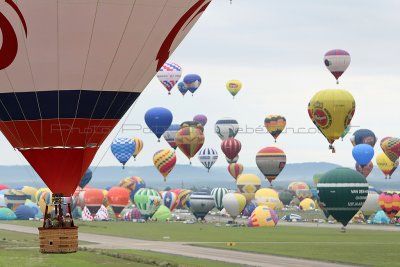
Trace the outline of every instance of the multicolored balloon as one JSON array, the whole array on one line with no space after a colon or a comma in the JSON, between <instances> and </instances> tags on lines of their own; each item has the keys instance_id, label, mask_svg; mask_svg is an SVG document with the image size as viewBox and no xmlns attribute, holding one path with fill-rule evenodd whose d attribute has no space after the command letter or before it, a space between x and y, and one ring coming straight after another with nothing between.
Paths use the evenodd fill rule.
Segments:
<instances>
[{"instance_id":1,"label":"multicolored balloon","mask_svg":"<svg viewBox=\"0 0 400 267\"><path fill-rule=\"evenodd\" d=\"M225 209L234 221L238 215L239 216L241 212L242 212L246 205L246 199L242 194L238 193L227 193L223 196L222 200L222 204Z\"/></svg>"},{"instance_id":2,"label":"multicolored balloon","mask_svg":"<svg viewBox=\"0 0 400 267\"><path fill-rule=\"evenodd\" d=\"M207 121L208 120L206 116L201 114L197 114L199 115L196 115L193 117L193 121L200 123L203 127L206 125Z\"/></svg>"},{"instance_id":3,"label":"multicolored balloon","mask_svg":"<svg viewBox=\"0 0 400 267\"><path fill-rule=\"evenodd\" d=\"M275 211L265 206L258 206L253 212L250 218L249 217L248 226L251 227L275 227L279 220L279 219Z\"/></svg>"},{"instance_id":4,"label":"multicolored balloon","mask_svg":"<svg viewBox=\"0 0 400 267\"><path fill-rule=\"evenodd\" d=\"M376 156L376 163L381 171L384 173L386 180L389 176L389 179L391 179L391 176L397 168L399 164L399 160L397 160L394 162L390 160L388 156L384 153L382 152Z\"/></svg>"},{"instance_id":5,"label":"multicolored balloon","mask_svg":"<svg viewBox=\"0 0 400 267\"><path fill-rule=\"evenodd\" d=\"M218 159L218 151L212 148L204 148L200 150L198 156L199 160L208 171L208 173L210 169Z\"/></svg>"},{"instance_id":6,"label":"multicolored balloon","mask_svg":"<svg viewBox=\"0 0 400 267\"><path fill-rule=\"evenodd\" d=\"M193 95L196 90L200 87L202 81L200 76L196 74L189 74L185 76L183 80L185 86L192 94Z\"/></svg>"},{"instance_id":7,"label":"multicolored balloon","mask_svg":"<svg viewBox=\"0 0 400 267\"><path fill-rule=\"evenodd\" d=\"M275 141L285 128L286 126L286 118L280 115L269 115L265 118L264 123L264 125L268 132L271 134Z\"/></svg>"},{"instance_id":8,"label":"multicolored balloon","mask_svg":"<svg viewBox=\"0 0 400 267\"><path fill-rule=\"evenodd\" d=\"M343 132L340 137L343 142L344 137L348 134L351 129L352 126L349 124Z\"/></svg>"},{"instance_id":9,"label":"multicolored balloon","mask_svg":"<svg viewBox=\"0 0 400 267\"><path fill-rule=\"evenodd\" d=\"M178 195L174 192L170 191L165 191L167 192L163 192L161 196L162 196L163 204L163 205L167 207L172 211L176 208L179 203L178 199Z\"/></svg>"},{"instance_id":10,"label":"multicolored balloon","mask_svg":"<svg viewBox=\"0 0 400 267\"><path fill-rule=\"evenodd\" d=\"M126 188L130 193L130 198L132 202L133 204L134 202L134 196L137 191L141 189L146 187L146 185L145 181L141 178L137 176L132 176L134 177L128 177L120 181L119 186L122 187Z\"/></svg>"},{"instance_id":11,"label":"multicolored balloon","mask_svg":"<svg viewBox=\"0 0 400 267\"><path fill-rule=\"evenodd\" d=\"M387 191L381 193L378 200L381 208L390 219L392 219L400 210L400 194L396 192L392 191Z\"/></svg>"},{"instance_id":12,"label":"multicolored balloon","mask_svg":"<svg viewBox=\"0 0 400 267\"><path fill-rule=\"evenodd\" d=\"M328 89L317 92L310 101L308 105L308 113L312 121L322 133L329 143L329 147L334 154L335 150L333 144L342 134L350 123L355 113L355 101L352 95L348 91L335 89Z\"/></svg>"},{"instance_id":13,"label":"multicolored balloon","mask_svg":"<svg viewBox=\"0 0 400 267\"><path fill-rule=\"evenodd\" d=\"M236 119L230 118L225 118L218 120L215 125L215 133L219 136L221 140L225 140L229 138L234 138L237 134L239 130L239 124Z\"/></svg>"},{"instance_id":14,"label":"multicolored balloon","mask_svg":"<svg viewBox=\"0 0 400 267\"><path fill-rule=\"evenodd\" d=\"M229 138L221 142L221 149L225 155L229 160L233 160L236 156L237 157L241 149L241 142L238 140L233 138Z\"/></svg>"},{"instance_id":15,"label":"multicolored balloon","mask_svg":"<svg viewBox=\"0 0 400 267\"><path fill-rule=\"evenodd\" d=\"M141 213L144 219L146 220L152 216L155 213L162 202L161 197L157 191L153 189L146 188L142 188L144 189L141 189L136 193L134 197L134 201L137 207Z\"/></svg>"},{"instance_id":16,"label":"multicolored balloon","mask_svg":"<svg viewBox=\"0 0 400 267\"><path fill-rule=\"evenodd\" d=\"M211 194L214 198L215 202L215 207L220 211L224 208L223 201L224 196L228 193L228 189L224 188L213 188L211 192Z\"/></svg>"},{"instance_id":17,"label":"multicolored balloon","mask_svg":"<svg viewBox=\"0 0 400 267\"><path fill-rule=\"evenodd\" d=\"M196 128L192 127L186 127L179 130L176 136L176 143L180 150L187 156L189 160L200 150L204 143L204 139L205 139L202 131Z\"/></svg>"},{"instance_id":18,"label":"multicolored balloon","mask_svg":"<svg viewBox=\"0 0 400 267\"><path fill-rule=\"evenodd\" d=\"M124 137L122 137L114 139L111 145L111 150L116 159L123 165L123 170L125 166L125 165L130 158L132 157L135 150L135 144L132 139Z\"/></svg>"},{"instance_id":19,"label":"multicolored balloon","mask_svg":"<svg viewBox=\"0 0 400 267\"><path fill-rule=\"evenodd\" d=\"M188 89L185 85L184 82L180 82L177 84L178 88L178 89L183 96L187 93Z\"/></svg>"},{"instance_id":20,"label":"multicolored balloon","mask_svg":"<svg viewBox=\"0 0 400 267\"><path fill-rule=\"evenodd\" d=\"M278 192L275 191L275 190L267 188L262 188L258 190L257 190L255 194L255 200L258 206L266 206L272 209L276 209L275 208L279 203L280 201Z\"/></svg>"},{"instance_id":21,"label":"multicolored balloon","mask_svg":"<svg viewBox=\"0 0 400 267\"><path fill-rule=\"evenodd\" d=\"M351 61L351 59L350 55L347 51L339 49L334 49L325 53L324 58L324 64L336 79L338 85L339 81L338 80L341 75L345 72L349 65Z\"/></svg>"},{"instance_id":22,"label":"multicolored balloon","mask_svg":"<svg viewBox=\"0 0 400 267\"><path fill-rule=\"evenodd\" d=\"M229 158L225 156L225 158L228 164L232 164L237 163L239 159L239 155L238 154L235 158L231 159L229 159Z\"/></svg>"},{"instance_id":23,"label":"multicolored balloon","mask_svg":"<svg viewBox=\"0 0 400 267\"><path fill-rule=\"evenodd\" d=\"M153 162L155 167L157 168L164 178L164 181L166 181L166 178L175 166L176 162L176 156L175 152L168 149L164 149L156 152L153 157Z\"/></svg>"},{"instance_id":24,"label":"multicolored balloon","mask_svg":"<svg viewBox=\"0 0 400 267\"><path fill-rule=\"evenodd\" d=\"M373 147L374 147L377 140L375 133L368 129L360 129L356 131L355 131L350 139L350 140L354 147L355 146L361 144L367 144Z\"/></svg>"},{"instance_id":25,"label":"multicolored balloon","mask_svg":"<svg viewBox=\"0 0 400 267\"><path fill-rule=\"evenodd\" d=\"M136 160L136 158L141 151L142 151L143 147L143 141L139 138L133 138L133 140L135 144L135 150L133 154L134 160Z\"/></svg>"},{"instance_id":26,"label":"multicolored balloon","mask_svg":"<svg viewBox=\"0 0 400 267\"><path fill-rule=\"evenodd\" d=\"M374 151L373 147L367 144L360 144L353 147L352 153L353 157L356 161L362 168L369 164L372 159L374 155Z\"/></svg>"},{"instance_id":27,"label":"multicolored balloon","mask_svg":"<svg viewBox=\"0 0 400 267\"><path fill-rule=\"evenodd\" d=\"M236 184L239 191L241 193L245 196L247 203L251 203L249 202L254 199L256 191L260 189L261 185L261 181L259 177L257 175L251 174L243 174L239 175L236 181Z\"/></svg>"},{"instance_id":28,"label":"multicolored balloon","mask_svg":"<svg viewBox=\"0 0 400 267\"><path fill-rule=\"evenodd\" d=\"M167 90L169 95L171 94L170 92L175 85L181 77L182 73L182 69L178 64L174 63L170 63L166 62L159 70L157 73L157 77L159 80Z\"/></svg>"},{"instance_id":29,"label":"multicolored balloon","mask_svg":"<svg viewBox=\"0 0 400 267\"><path fill-rule=\"evenodd\" d=\"M226 88L231 95L235 98L236 94L240 91L242 87L242 83L238 80L229 80L226 84Z\"/></svg>"},{"instance_id":30,"label":"multicolored balloon","mask_svg":"<svg viewBox=\"0 0 400 267\"><path fill-rule=\"evenodd\" d=\"M202 124L200 122L194 121L185 121L180 124L180 129L182 129L186 127L193 127L198 129L202 131L203 132L204 132L204 128Z\"/></svg>"},{"instance_id":31,"label":"multicolored balloon","mask_svg":"<svg viewBox=\"0 0 400 267\"><path fill-rule=\"evenodd\" d=\"M392 162L396 162L399 159L400 155L400 138L391 137L387 137L382 139L380 144L383 151L388 157Z\"/></svg>"},{"instance_id":32,"label":"multicolored balloon","mask_svg":"<svg viewBox=\"0 0 400 267\"><path fill-rule=\"evenodd\" d=\"M256 155L256 162L257 166L262 173L268 181L272 184L272 181L276 179L276 178L284 168L286 164L286 156L283 150L276 147L265 147L259 151Z\"/></svg>"},{"instance_id":33,"label":"multicolored balloon","mask_svg":"<svg viewBox=\"0 0 400 267\"><path fill-rule=\"evenodd\" d=\"M360 164L356 163L355 166L356 170L360 173L366 178L368 177L368 176L372 171L374 166L371 160L366 166L362 167Z\"/></svg>"},{"instance_id":34,"label":"multicolored balloon","mask_svg":"<svg viewBox=\"0 0 400 267\"><path fill-rule=\"evenodd\" d=\"M246 204L245 208L243 209L242 214L244 216L250 217L252 213L257 207L257 205L255 201L251 201L250 203Z\"/></svg>"},{"instance_id":35,"label":"multicolored balloon","mask_svg":"<svg viewBox=\"0 0 400 267\"><path fill-rule=\"evenodd\" d=\"M170 126L172 122L173 118L171 111L165 108L161 107L156 107L149 110L145 113L145 121L150 130L157 136L158 140L160 142L160 138Z\"/></svg>"},{"instance_id":36,"label":"multicolored balloon","mask_svg":"<svg viewBox=\"0 0 400 267\"><path fill-rule=\"evenodd\" d=\"M236 180L239 175L242 174L242 173L244 169L243 165L240 163L232 163L228 165L227 169L231 176Z\"/></svg>"},{"instance_id":37,"label":"multicolored balloon","mask_svg":"<svg viewBox=\"0 0 400 267\"><path fill-rule=\"evenodd\" d=\"M181 128L179 124L171 124L171 125L163 135L164 138L170 146L174 149L178 148L177 147L176 140L176 135L177 133L180 129Z\"/></svg>"}]
</instances>

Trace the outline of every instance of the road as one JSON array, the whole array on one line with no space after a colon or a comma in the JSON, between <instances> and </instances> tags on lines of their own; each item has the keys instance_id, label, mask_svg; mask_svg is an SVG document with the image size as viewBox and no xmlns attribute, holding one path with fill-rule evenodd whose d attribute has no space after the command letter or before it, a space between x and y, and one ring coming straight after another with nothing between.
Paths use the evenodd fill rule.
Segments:
<instances>
[{"instance_id":1,"label":"road","mask_svg":"<svg viewBox=\"0 0 400 267\"><path fill-rule=\"evenodd\" d=\"M117 237L84 233L79 233L79 240L96 243L92 245L85 245L88 247L106 249L126 249L143 250L155 252L171 254L190 257L199 258L251 266L281 267L286 266L297 266L320 267L354 266L307 260L259 254L209 248L196 247L189 245L197 242L186 243L182 242L151 241ZM0 229L33 234L38 234L38 228L6 224L0 224Z\"/></svg>"}]
</instances>

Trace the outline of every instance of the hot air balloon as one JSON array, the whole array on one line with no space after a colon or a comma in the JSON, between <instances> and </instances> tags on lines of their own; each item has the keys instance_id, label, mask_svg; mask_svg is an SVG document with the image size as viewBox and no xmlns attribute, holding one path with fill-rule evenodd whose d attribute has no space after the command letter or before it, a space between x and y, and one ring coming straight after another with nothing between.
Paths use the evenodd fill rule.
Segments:
<instances>
[{"instance_id":1,"label":"hot air balloon","mask_svg":"<svg viewBox=\"0 0 400 267\"><path fill-rule=\"evenodd\" d=\"M275 141L285 128L286 126L286 118L280 115L269 115L265 118L264 123L264 125L268 132L269 133L271 134Z\"/></svg>"},{"instance_id":2,"label":"hot air balloon","mask_svg":"<svg viewBox=\"0 0 400 267\"><path fill-rule=\"evenodd\" d=\"M292 201L294 197L292 193L290 191L286 190L279 192L279 199L285 206L289 205L291 201Z\"/></svg>"},{"instance_id":3,"label":"hot air balloon","mask_svg":"<svg viewBox=\"0 0 400 267\"><path fill-rule=\"evenodd\" d=\"M177 133L180 129L180 125L178 124L171 124L171 125L163 135L164 138L170 146L174 149L178 148L177 147L176 140L176 135Z\"/></svg>"},{"instance_id":4,"label":"hot air balloon","mask_svg":"<svg viewBox=\"0 0 400 267\"><path fill-rule=\"evenodd\" d=\"M212 148L202 148L199 152L198 156L199 160L208 171L208 173L210 169L218 159L218 154L216 150Z\"/></svg>"},{"instance_id":5,"label":"hot air balloon","mask_svg":"<svg viewBox=\"0 0 400 267\"><path fill-rule=\"evenodd\" d=\"M27 186L23 186L20 191L29 196L31 201L35 203L36 203L37 199L36 201L36 194L38 190L38 189L33 187Z\"/></svg>"},{"instance_id":6,"label":"hot air balloon","mask_svg":"<svg viewBox=\"0 0 400 267\"><path fill-rule=\"evenodd\" d=\"M374 187L370 186L369 185L367 198L360 210L363 214L366 220L373 214L380 209L379 202L379 195L377 191Z\"/></svg>"},{"instance_id":7,"label":"hot air balloon","mask_svg":"<svg viewBox=\"0 0 400 267\"><path fill-rule=\"evenodd\" d=\"M384 173L385 177L386 180L389 175L389 179L391 179L391 176L397 168L399 164L399 160L396 160L396 162L392 162L386 155L386 154L382 152L383 153L378 154L376 158L376 162L380 170Z\"/></svg>"},{"instance_id":8,"label":"hot air balloon","mask_svg":"<svg viewBox=\"0 0 400 267\"><path fill-rule=\"evenodd\" d=\"M308 198L306 198L302 200L299 205L300 209L305 211L308 210L312 210L316 209L315 203L312 199Z\"/></svg>"},{"instance_id":9,"label":"hot air balloon","mask_svg":"<svg viewBox=\"0 0 400 267\"><path fill-rule=\"evenodd\" d=\"M295 195L297 190L304 189L310 189L310 187L304 182L291 182L288 186L288 190L294 194Z\"/></svg>"},{"instance_id":10,"label":"hot air balloon","mask_svg":"<svg viewBox=\"0 0 400 267\"><path fill-rule=\"evenodd\" d=\"M312 193L311 189L297 189L295 192L296 197L301 201L307 198L313 198L313 191Z\"/></svg>"},{"instance_id":11,"label":"hot air balloon","mask_svg":"<svg viewBox=\"0 0 400 267\"><path fill-rule=\"evenodd\" d=\"M240 91L242 87L242 83L238 80L229 80L226 84L226 88L231 95L235 98L236 94Z\"/></svg>"},{"instance_id":12,"label":"hot air balloon","mask_svg":"<svg viewBox=\"0 0 400 267\"><path fill-rule=\"evenodd\" d=\"M278 204L280 202L279 197L279 195L275 190L267 188L262 188L258 190L257 190L255 194L255 200L258 206L266 206L272 209L276 209L275 208Z\"/></svg>"},{"instance_id":13,"label":"hot air balloon","mask_svg":"<svg viewBox=\"0 0 400 267\"><path fill-rule=\"evenodd\" d=\"M366 200L368 193L368 184L364 176L354 170L347 168L337 168L324 174L321 178L317 187L319 192L318 194L322 205L329 213L332 216L345 227L353 217L360 209Z\"/></svg>"},{"instance_id":14,"label":"hot air balloon","mask_svg":"<svg viewBox=\"0 0 400 267\"><path fill-rule=\"evenodd\" d=\"M400 210L400 195L396 192L391 191L387 191L381 193L378 200L381 208L390 219L392 219Z\"/></svg>"},{"instance_id":15,"label":"hot air balloon","mask_svg":"<svg viewBox=\"0 0 400 267\"><path fill-rule=\"evenodd\" d=\"M152 220L157 221L165 222L170 220L172 216L171 212L169 208L163 205L162 204L152 216Z\"/></svg>"},{"instance_id":16,"label":"hot air balloon","mask_svg":"<svg viewBox=\"0 0 400 267\"><path fill-rule=\"evenodd\" d=\"M383 151L386 155L392 162L396 162L399 158L400 154L400 138L391 137L387 137L382 139L380 144Z\"/></svg>"},{"instance_id":17,"label":"hot air balloon","mask_svg":"<svg viewBox=\"0 0 400 267\"><path fill-rule=\"evenodd\" d=\"M79 183L79 186L83 188L84 187L91 181L93 173L92 172L90 169L87 169L87 170L82 178Z\"/></svg>"},{"instance_id":18,"label":"hot air balloon","mask_svg":"<svg viewBox=\"0 0 400 267\"><path fill-rule=\"evenodd\" d=\"M192 94L193 95L196 90L200 87L202 81L200 76L196 74L189 74L185 76L183 80L185 86Z\"/></svg>"},{"instance_id":19,"label":"hot air balloon","mask_svg":"<svg viewBox=\"0 0 400 267\"><path fill-rule=\"evenodd\" d=\"M13 189L9 189L4 195L5 204L8 206L6 207L14 211L20 206L25 204L26 199L31 199L31 197L23 192L19 190Z\"/></svg>"},{"instance_id":20,"label":"hot air balloon","mask_svg":"<svg viewBox=\"0 0 400 267\"><path fill-rule=\"evenodd\" d=\"M204 142L204 136L202 131L196 128L192 127L185 127L181 129L177 132L176 138L176 142L180 150L187 156L189 160L200 150Z\"/></svg>"},{"instance_id":21,"label":"hot air balloon","mask_svg":"<svg viewBox=\"0 0 400 267\"><path fill-rule=\"evenodd\" d=\"M245 196L247 203L251 203L249 202L255 197L255 193L261 186L261 182L260 178L256 175L252 174L242 174L240 175L239 175L236 181L236 184L239 191L241 193Z\"/></svg>"},{"instance_id":22,"label":"hot air balloon","mask_svg":"<svg viewBox=\"0 0 400 267\"><path fill-rule=\"evenodd\" d=\"M317 186L318 183L320 179L324 173L317 173L313 175L313 181L315 186Z\"/></svg>"},{"instance_id":23,"label":"hot air balloon","mask_svg":"<svg viewBox=\"0 0 400 267\"><path fill-rule=\"evenodd\" d=\"M174 167L176 163L176 157L175 152L168 149L164 149L156 152L153 157L153 162L155 167L157 168L164 178L164 181L166 181L166 178L170 172L171 172Z\"/></svg>"},{"instance_id":24,"label":"hot air balloon","mask_svg":"<svg viewBox=\"0 0 400 267\"><path fill-rule=\"evenodd\" d=\"M101 189L89 188L88 190L87 188L84 194L84 204L90 212L93 217L95 216L97 212L100 208L103 203L104 197L103 193Z\"/></svg>"},{"instance_id":25,"label":"hot air balloon","mask_svg":"<svg viewBox=\"0 0 400 267\"><path fill-rule=\"evenodd\" d=\"M181 77L182 73L182 69L178 64L174 63L170 63L166 62L159 70L157 73L157 77L162 84L167 90L169 95L171 94L170 92L175 85Z\"/></svg>"},{"instance_id":26,"label":"hot air balloon","mask_svg":"<svg viewBox=\"0 0 400 267\"><path fill-rule=\"evenodd\" d=\"M362 168L369 164L372 159L374 155L374 149L370 145L364 144L360 144L353 147L352 153L353 157L356 161Z\"/></svg>"},{"instance_id":27,"label":"hot air balloon","mask_svg":"<svg viewBox=\"0 0 400 267\"><path fill-rule=\"evenodd\" d=\"M313 122L322 133L328 141L330 145L329 147L334 153L335 151L333 145L334 141L338 139L350 123L355 113L355 102L353 96L346 90L328 89L317 92L310 101L308 105L308 113Z\"/></svg>"},{"instance_id":28,"label":"hot air balloon","mask_svg":"<svg viewBox=\"0 0 400 267\"><path fill-rule=\"evenodd\" d=\"M223 196L222 200L222 204L225 209L234 221L238 215L239 216L241 212L242 212L246 205L246 199L242 194L238 193L228 193Z\"/></svg>"},{"instance_id":29,"label":"hot air balloon","mask_svg":"<svg viewBox=\"0 0 400 267\"><path fill-rule=\"evenodd\" d=\"M119 215L124 208L128 205L130 197L129 193L130 193L126 188L122 187L112 187L108 192L107 196L109 205L110 205L117 219L119 218Z\"/></svg>"},{"instance_id":30,"label":"hot air balloon","mask_svg":"<svg viewBox=\"0 0 400 267\"><path fill-rule=\"evenodd\" d=\"M165 108L161 107L157 107L150 109L146 112L145 116L145 120L146 124L149 128L156 136L158 138L158 142L160 142L160 138L170 126L172 122L173 118L171 111Z\"/></svg>"},{"instance_id":31,"label":"hot air balloon","mask_svg":"<svg viewBox=\"0 0 400 267\"><path fill-rule=\"evenodd\" d=\"M233 138L229 138L221 142L221 149L225 155L229 160L232 160L237 156L241 149L241 142L238 140Z\"/></svg>"},{"instance_id":32,"label":"hot air balloon","mask_svg":"<svg viewBox=\"0 0 400 267\"><path fill-rule=\"evenodd\" d=\"M9 187L5 185L1 185L0 183L0 190L10 189L9 188Z\"/></svg>"},{"instance_id":33,"label":"hot air balloon","mask_svg":"<svg viewBox=\"0 0 400 267\"><path fill-rule=\"evenodd\" d=\"M123 137L119 138L117 138L113 140L111 147L111 150L116 159L123 165L123 170L125 166L125 165L130 158L132 157L135 150L135 144L132 139Z\"/></svg>"},{"instance_id":34,"label":"hot air balloon","mask_svg":"<svg viewBox=\"0 0 400 267\"><path fill-rule=\"evenodd\" d=\"M228 189L224 188L213 188L211 192L211 194L214 198L215 203L215 207L220 211L224 208L223 201L224 196L228 193Z\"/></svg>"},{"instance_id":35,"label":"hot air balloon","mask_svg":"<svg viewBox=\"0 0 400 267\"><path fill-rule=\"evenodd\" d=\"M185 85L184 82L179 82L177 86L178 86L178 89L183 96L185 95L188 90Z\"/></svg>"},{"instance_id":36,"label":"hot air balloon","mask_svg":"<svg viewBox=\"0 0 400 267\"><path fill-rule=\"evenodd\" d=\"M274 227L278 223L279 219L275 211L265 206L258 206L253 212L250 218L249 217L248 226L251 227Z\"/></svg>"},{"instance_id":37,"label":"hot air balloon","mask_svg":"<svg viewBox=\"0 0 400 267\"><path fill-rule=\"evenodd\" d=\"M191 194L190 199L190 209L197 220L198 219L204 220L209 211L211 211L215 206L214 197L206 193L200 192L195 192Z\"/></svg>"},{"instance_id":38,"label":"hot air balloon","mask_svg":"<svg viewBox=\"0 0 400 267\"><path fill-rule=\"evenodd\" d=\"M257 209L257 205L255 201L251 201L250 203L246 204L245 208L243 209L242 214L244 216L250 217L252 213L255 209L256 207Z\"/></svg>"},{"instance_id":39,"label":"hot air balloon","mask_svg":"<svg viewBox=\"0 0 400 267\"><path fill-rule=\"evenodd\" d=\"M224 118L219 120L218 120L215 125L215 133L222 139L220 140L225 140L229 138L234 138L237 134L239 130L239 126L238 121L232 118Z\"/></svg>"},{"instance_id":40,"label":"hot air balloon","mask_svg":"<svg viewBox=\"0 0 400 267\"><path fill-rule=\"evenodd\" d=\"M185 121L180 124L180 129L182 129L186 127L191 127L196 128L200 130L202 131L200 132L204 132L204 128L202 124L200 122L194 121Z\"/></svg>"},{"instance_id":41,"label":"hot air balloon","mask_svg":"<svg viewBox=\"0 0 400 267\"><path fill-rule=\"evenodd\" d=\"M145 182L142 178L135 176L133 177L128 177L120 181L119 186L122 187L127 188L130 193L130 198L132 202L133 204L134 202L134 196L136 192L142 188L144 188L146 187L146 183Z\"/></svg>"},{"instance_id":42,"label":"hot air balloon","mask_svg":"<svg viewBox=\"0 0 400 267\"><path fill-rule=\"evenodd\" d=\"M178 197L176 193L171 191L167 191L162 193L162 197L163 205L167 207L172 211L177 207L179 200L178 202Z\"/></svg>"},{"instance_id":43,"label":"hot air balloon","mask_svg":"<svg viewBox=\"0 0 400 267\"><path fill-rule=\"evenodd\" d=\"M265 147L259 151L256 155L256 163L258 167L265 177L270 183L272 186L272 181L278 176L285 166L286 162L286 156L283 150L276 147Z\"/></svg>"},{"instance_id":44,"label":"hot air balloon","mask_svg":"<svg viewBox=\"0 0 400 267\"><path fill-rule=\"evenodd\" d=\"M34 209L26 205L22 205L18 207L17 207L15 211L15 214L17 218L17 220L29 220L35 218L35 213Z\"/></svg>"},{"instance_id":45,"label":"hot air balloon","mask_svg":"<svg viewBox=\"0 0 400 267\"><path fill-rule=\"evenodd\" d=\"M232 163L228 165L228 171L235 180L236 180L239 175L242 174L243 170L244 169L242 164L240 163Z\"/></svg>"},{"instance_id":46,"label":"hot air balloon","mask_svg":"<svg viewBox=\"0 0 400 267\"><path fill-rule=\"evenodd\" d=\"M366 166L362 167L360 164L356 163L355 166L356 170L362 174L365 178L367 178L369 174L370 174L373 169L374 164L373 166L373 164L371 160Z\"/></svg>"},{"instance_id":47,"label":"hot air balloon","mask_svg":"<svg viewBox=\"0 0 400 267\"><path fill-rule=\"evenodd\" d=\"M136 159L136 158L143 148L143 141L139 138L133 138L133 140L135 144L135 149L133 155L135 161Z\"/></svg>"},{"instance_id":48,"label":"hot air balloon","mask_svg":"<svg viewBox=\"0 0 400 267\"><path fill-rule=\"evenodd\" d=\"M193 121L200 123L203 127L206 125L207 121L207 117L205 115L199 114L197 116L196 114L193 118Z\"/></svg>"},{"instance_id":49,"label":"hot air balloon","mask_svg":"<svg viewBox=\"0 0 400 267\"><path fill-rule=\"evenodd\" d=\"M10 209L5 207L1 207L3 208L0 208L0 221L3 220L16 220L17 218L17 217L14 212Z\"/></svg>"},{"instance_id":50,"label":"hot air balloon","mask_svg":"<svg viewBox=\"0 0 400 267\"><path fill-rule=\"evenodd\" d=\"M340 137L343 142L344 137L348 134L351 129L352 125L351 127L350 123L342 133Z\"/></svg>"},{"instance_id":51,"label":"hot air balloon","mask_svg":"<svg viewBox=\"0 0 400 267\"><path fill-rule=\"evenodd\" d=\"M367 144L373 147L374 147L377 140L376 136L375 135L371 130L365 129L360 129L356 131L355 131L350 139L350 140L354 147L355 146L361 144Z\"/></svg>"},{"instance_id":52,"label":"hot air balloon","mask_svg":"<svg viewBox=\"0 0 400 267\"><path fill-rule=\"evenodd\" d=\"M137 207L141 213L144 219L146 219L146 220L152 216L156 211L161 204L162 202L161 198L159 194L156 190L152 189L145 188L141 189L136 193L134 197L134 201Z\"/></svg>"},{"instance_id":53,"label":"hot air balloon","mask_svg":"<svg viewBox=\"0 0 400 267\"><path fill-rule=\"evenodd\" d=\"M225 156L225 158L228 164L233 164L237 163L238 159L239 161L239 156L238 154L235 158L231 159L229 159L229 158Z\"/></svg>"},{"instance_id":54,"label":"hot air balloon","mask_svg":"<svg viewBox=\"0 0 400 267\"><path fill-rule=\"evenodd\" d=\"M134 208L132 209L130 209L125 212L123 216L123 220L126 221L138 220L142 219L142 215L139 210L140 209Z\"/></svg>"},{"instance_id":55,"label":"hot air balloon","mask_svg":"<svg viewBox=\"0 0 400 267\"><path fill-rule=\"evenodd\" d=\"M334 49L325 53L324 58L324 64L336 79L338 85L339 81L338 80L341 75L345 72L349 65L351 61L351 59L350 55L347 51L339 49Z\"/></svg>"}]
</instances>

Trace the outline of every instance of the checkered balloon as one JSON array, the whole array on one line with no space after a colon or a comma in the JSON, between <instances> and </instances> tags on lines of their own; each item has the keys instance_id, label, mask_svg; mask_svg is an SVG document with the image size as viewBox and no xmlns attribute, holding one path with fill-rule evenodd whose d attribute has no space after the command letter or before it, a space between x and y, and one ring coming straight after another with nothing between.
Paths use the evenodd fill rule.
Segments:
<instances>
[{"instance_id":1,"label":"checkered balloon","mask_svg":"<svg viewBox=\"0 0 400 267\"><path fill-rule=\"evenodd\" d=\"M113 154L116 158L123 166L123 169L126 163L132 156L135 150L135 143L131 138L127 138L123 137L121 138L117 138L113 141L111 146L111 150Z\"/></svg>"}]
</instances>

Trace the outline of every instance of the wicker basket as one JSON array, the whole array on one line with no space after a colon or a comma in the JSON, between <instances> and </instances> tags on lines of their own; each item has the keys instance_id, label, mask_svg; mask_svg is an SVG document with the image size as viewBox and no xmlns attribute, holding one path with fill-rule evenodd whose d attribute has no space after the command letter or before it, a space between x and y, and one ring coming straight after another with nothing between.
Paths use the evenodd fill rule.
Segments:
<instances>
[{"instance_id":1,"label":"wicker basket","mask_svg":"<svg viewBox=\"0 0 400 267\"><path fill-rule=\"evenodd\" d=\"M77 252L78 248L78 227L58 228L44 228L40 227L39 229L40 251L42 253L72 253Z\"/></svg>"}]
</instances>

